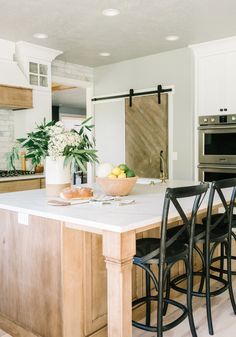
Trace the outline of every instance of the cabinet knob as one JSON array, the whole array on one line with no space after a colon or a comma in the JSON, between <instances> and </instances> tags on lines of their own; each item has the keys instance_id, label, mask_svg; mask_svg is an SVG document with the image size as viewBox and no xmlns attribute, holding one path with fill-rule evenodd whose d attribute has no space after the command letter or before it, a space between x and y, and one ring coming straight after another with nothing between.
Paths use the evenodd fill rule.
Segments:
<instances>
[{"instance_id":1,"label":"cabinet knob","mask_svg":"<svg viewBox=\"0 0 236 337\"><path fill-rule=\"evenodd\" d=\"M224 108L224 111L227 111L227 108Z\"/></svg>"},{"instance_id":2,"label":"cabinet knob","mask_svg":"<svg viewBox=\"0 0 236 337\"><path fill-rule=\"evenodd\" d=\"M222 112L223 112L223 109L222 108L218 109Z\"/></svg>"}]
</instances>

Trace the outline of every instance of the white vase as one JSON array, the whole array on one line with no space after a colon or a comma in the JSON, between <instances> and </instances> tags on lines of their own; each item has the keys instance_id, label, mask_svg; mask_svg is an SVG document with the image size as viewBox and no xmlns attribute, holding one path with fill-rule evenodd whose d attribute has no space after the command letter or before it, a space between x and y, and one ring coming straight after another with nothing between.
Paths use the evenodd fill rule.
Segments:
<instances>
[{"instance_id":1,"label":"white vase","mask_svg":"<svg viewBox=\"0 0 236 337\"><path fill-rule=\"evenodd\" d=\"M65 157L63 156L53 159L54 158L47 156L45 162L45 170L46 188L46 192L47 196L59 196L60 192L65 188L70 186L71 184L71 178L70 165L64 166L64 161Z\"/></svg>"}]
</instances>

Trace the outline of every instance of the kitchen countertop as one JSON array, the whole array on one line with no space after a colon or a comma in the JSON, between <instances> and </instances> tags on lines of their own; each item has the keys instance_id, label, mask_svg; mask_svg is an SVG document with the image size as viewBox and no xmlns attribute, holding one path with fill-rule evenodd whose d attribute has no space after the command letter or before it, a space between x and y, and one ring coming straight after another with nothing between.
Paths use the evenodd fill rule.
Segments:
<instances>
[{"instance_id":1,"label":"kitchen countertop","mask_svg":"<svg viewBox=\"0 0 236 337\"><path fill-rule=\"evenodd\" d=\"M0 183L3 182L15 181L22 180L27 180L43 178L45 177L44 174L36 173L37 174L21 175L10 177L0 177Z\"/></svg>"},{"instance_id":2,"label":"kitchen countertop","mask_svg":"<svg viewBox=\"0 0 236 337\"><path fill-rule=\"evenodd\" d=\"M66 206L51 206L47 204L46 190L36 190L7 193L0 195L0 208L14 211L53 219L65 222L68 227L81 229L93 232L99 232L105 230L109 230L121 233L142 228L149 225L159 223L161 219L164 196L165 191L167 187L172 187L187 186L197 184L193 182L179 181L169 181L164 184L158 183L154 185L144 185L136 184L131 194L123 199L135 199L134 203L129 205L119 206L115 203L102 205L96 202ZM191 203L188 199L183 199L183 206L186 211L190 211ZM207 207L207 199L206 197L201 206L202 210ZM170 215L173 217L178 215L176 211L170 208Z\"/></svg>"}]
</instances>

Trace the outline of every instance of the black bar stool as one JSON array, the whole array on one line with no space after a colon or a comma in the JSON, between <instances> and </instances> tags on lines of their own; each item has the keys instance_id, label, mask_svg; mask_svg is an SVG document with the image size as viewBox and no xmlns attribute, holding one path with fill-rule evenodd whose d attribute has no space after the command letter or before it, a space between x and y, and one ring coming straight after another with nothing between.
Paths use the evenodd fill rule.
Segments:
<instances>
[{"instance_id":1,"label":"black bar stool","mask_svg":"<svg viewBox=\"0 0 236 337\"><path fill-rule=\"evenodd\" d=\"M201 185L177 188L167 188L165 196L162 216L161 229L161 235L160 239L150 238L139 239L136 243L136 254L133 263L143 269L146 275L146 296L137 299L132 302L133 307L142 304L146 304L146 319L144 324L133 320L133 326L148 331L156 332L158 337L163 337L163 331L171 329L178 325L188 316L191 332L193 337L197 337L192 312L192 285L193 249L195 229L195 222L198 210L208 188L208 184L205 183ZM184 261L186 272L188 276L187 287L187 306L169 298L170 292L171 269L173 265L181 260ZM169 211L177 211L184 224L169 240L166 235L168 223ZM182 313L178 318L163 326L163 317L166 313L167 309L170 304L180 309ZM157 302L157 326L151 325L151 302ZM189 201L192 205L192 210L190 219L189 220L181 204L186 202L187 197L187 209L189 209ZM188 245L179 239L187 229L190 234ZM152 295L150 288L150 279L153 282L157 295ZM158 278L151 268L152 265L157 265L158 269Z\"/></svg>"},{"instance_id":2,"label":"black bar stool","mask_svg":"<svg viewBox=\"0 0 236 337\"><path fill-rule=\"evenodd\" d=\"M209 334L214 335L211 308L211 297L219 295L228 289L231 302L234 313L236 314L236 306L232 286L231 259L231 247L233 211L236 197L236 178L235 178L216 181L212 183L209 196L207 215L203 224L196 224L196 227L194 241L194 249L198 254L202 263L202 270L197 272L193 272L194 277L199 276L201 277L198 291L192 291L192 295L206 298L207 315ZM227 281L223 277L223 273L221 268L219 269L220 275L218 276L210 273L212 263L215 259L213 256L216 248L220 245L226 253L227 265ZM180 286L181 282L187 279L188 275L184 274L174 278L171 282L171 287L177 291L184 293L187 293L187 289ZM225 212L216 216L212 214L214 200L217 194L218 195L224 208ZM212 290L210 284L211 279L221 283L221 287L216 290ZM232 190L229 204L228 205L223 192L227 188ZM172 237L178 229L177 228L173 228L167 231L167 236ZM189 235L187 231L182 238L183 242L187 242ZM203 249L201 250L196 244L203 243ZM222 261L224 256L217 257ZM204 283L206 289L204 292Z\"/></svg>"},{"instance_id":3,"label":"black bar stool","mask_svg":"<svg viewBox=\"0 0 236 337\"><path fill-rule=\"evenodd\" d=\"M221 244L221 252L220 256L215 257L212 259L212 263L216 262L220 262L220 267L218 267L211 265L210 269L214 271L219 273L222 278L223 274L227 274L227 270L225 269L224 268L224 261L227 260L227 256L225 254L224 250L224 246L225 245ZM222 226L228 226L228 219L226 214L224 213L213 214L211 220L214 224L219 218ZM236 215L233 214L232 220L232 233L231 231L232 238L235 242L236 244L236 235L233 231L235 229L236 231ZM206 224L207 218L208 217L206 217L202 219L203 224ZM231 275L236 275L236 270L231 270ZM236 256L231 255L231 260L232 260L236 261Z\"/></svg>"}]
</instances>

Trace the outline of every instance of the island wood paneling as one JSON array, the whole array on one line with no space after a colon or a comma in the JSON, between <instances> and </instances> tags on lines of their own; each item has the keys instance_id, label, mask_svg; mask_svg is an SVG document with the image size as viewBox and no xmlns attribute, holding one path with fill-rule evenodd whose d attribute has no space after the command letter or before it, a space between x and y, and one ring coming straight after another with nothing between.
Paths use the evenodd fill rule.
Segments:
<instances>
[{"instance_id":1,"label":"island wood paneling","mask_svg":"<svg viewBox=\"0 0 236 337\"><path fill-rule=\"evenodd\" d=\"M102 249L103 241L102 235L90 233L66 227L66 224L59 221L33 216L29 216L29 226L18 224L17 213L0 209L0 326L15 337L37 336L44 337L107 337L107 272ZM144 274L142 270L133 266L133 277L132 281L133 299L145 295L145 285ZM159 237L159 227L137 234L137 238L146 237ZM133 318L139 319L145 316L144 306L133 311ZM173 271L172 276L183 272L183 264L177 263ZM169 226L177 225L180 221L176 221ZM111 245L111 251L115 248ZM16 322L11 324L10 320Z\"/></svg>"},{"instance_id":2,"label":"island wood paneling","mask_svg":"<svg viewBox=\"0 0 236 337\"><path fill-rule=\"evenodd\" d=\"M166 163L168 163L168 94L162 94L161 99L161 104L158 104L156 95L134 97L132 100L132 107L129 106L129 99L125 99L125 152L126 162L129 167L135 170L136 175L143 177L147 177L160 178L160 151L163 150Z\"/></svg>"},{"instance_id":3,"label":"island wood paneling","mask_svg":"<svg viewBox=\"0 0 236 337\"><path fill-rule=\"evenodd\" d=\"M102 252L102 239L101 235L94 234L90 233L84 233L84 247L86 247L84 250L84 258L83 262L84 268L84 284L86 285L85 294L87 301L85 301L85 334L89 335L95 331L106 325L107 319L107 276L105 263L104 258Z\"/></svg>"},{"instance_id":4,"label":"island wood paneling","mask_svg":"<svg viewBox=\"0 0 236 337\"><path fill-rule=\"evenodd\" d=\"M4 210L0 210L0 275L0 312L5 316L31 332L43 337L62 337L62 331L61 292L61 229L60 222L50 219L29 216L29 225L23 225L18 223L17 213Z\"/></svg>"},{"instance_id":5,"label":"island wood paneling","mask_svg":"<svg viewBox=\"0 0 236 337\"><path fill-rule=\"evenodd\" d=\"M84 282L84 272L83 257L85 253L84 240L84 232L67 228L63 225L62 258L62 299L61 303L63 315L63 337L85 337L84 329L85 323L84 324L85 316L85 302L87 302L86 290L87 286Z\"/></svg>"}]
</instances>

